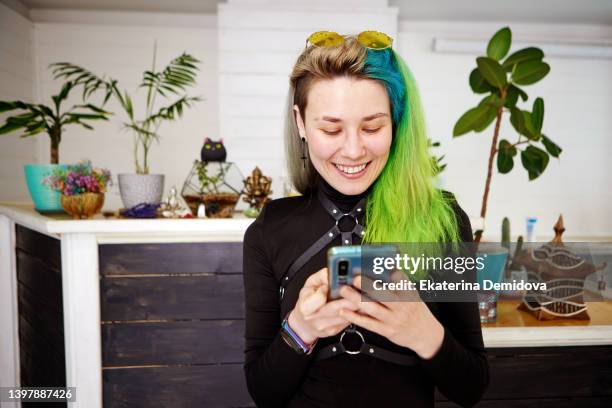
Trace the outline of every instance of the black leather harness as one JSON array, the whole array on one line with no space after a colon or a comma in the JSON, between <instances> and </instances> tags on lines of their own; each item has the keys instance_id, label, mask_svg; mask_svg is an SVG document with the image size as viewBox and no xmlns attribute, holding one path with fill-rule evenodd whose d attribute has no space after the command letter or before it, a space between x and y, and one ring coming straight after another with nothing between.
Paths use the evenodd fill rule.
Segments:
<instances>
[{"instance_id":1,"label":"black leather harness","mask_svg":"<svg viewBox=\"0 0 612 408\"><path fill-rule=\"evenodd\" d=\"M365 231L358 218L365 213L367 197L362 198L349 213L344 213L332 202L326 196L319 188L316 195L322 205L335 221L334 225L293 262L281 280L279 291L279 301L282 301L285 289L292 278L310 259L322 250L340 234L342 245L353 245L353 234L358 237L360 242ZM351 323L342 333L338 342L326 346L315 352L315 361L326 359L345 353L352 355L365 354L393 363L403 365L415 365L418 361L416 356L393 352L366 342L363 334ZM340 221L346 217L351 217L355 223L351 231L342 231L339 226ZM361 342L360 346L346 348L344 341L350 337Z\"/></svg>"}]
</instances>

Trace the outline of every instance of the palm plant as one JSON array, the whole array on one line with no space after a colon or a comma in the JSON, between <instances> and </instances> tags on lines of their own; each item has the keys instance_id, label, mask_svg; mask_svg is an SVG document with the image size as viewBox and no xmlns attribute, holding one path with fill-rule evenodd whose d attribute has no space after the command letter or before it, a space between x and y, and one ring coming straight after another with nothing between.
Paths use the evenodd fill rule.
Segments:
<instances>
[{"instance_id":1,"label":"palm plant","mask_svg":"<svg viewBox=\"0 0 612 408\"><path fill-rule=\"evenodd\" d=\"M64 127L71 124L80 125L87 129L92 130L92 126L87 122L93 120L107 120L111 114L100 107L92 104L86 104L74 105L66 111L62 112L62 104L68 97L70 93L78 84L74 81L66 81L57 95L52 96L53 106L49 106L42 104L27 103L22 101L0 101L0 113L18 110L22 112L7 118L4 125L0 127L0 135L18 131L22 132L20 137L24 138L33 136L42 132L46 132L51 140L50 153L50 164L59 164L59 148L62 138Z\"/></svg>"},{"instance_id":2,"label":"palm plant","mask_svg":"<svg viewBox=\"0 0 612 408\"><path fill-rule=\"evenodd\" d=\"M173 59L162 71L156 71L156 52L158 47L154 46L152 69L144 72L142 81L139 87L145 89L147 93L144 117L137 119L135 113L131 97L125 89L122 93L116 79L101 77L82 67L69 63L64 62L53 64L55 78L62 78L74 80L75 84L83 85L83 95L85 99L90 95L100 90L105 91L105 100L114 95L127 115L128 120L123 123L124 128L132 131L135 137L134 144L134 161L137 174L149 174L149 164L148 155L153 141L159 141L160 136L158 132L160 125L166 121L173 121L181 118L184 110L195 102L200 101L200 97L182 94L188 86L195 86L199 60L188 54L184 53ZM168 99L173 95L178 95L177 99L164 106L156 107L156 96Z\"/></svg>"}]
</instances>

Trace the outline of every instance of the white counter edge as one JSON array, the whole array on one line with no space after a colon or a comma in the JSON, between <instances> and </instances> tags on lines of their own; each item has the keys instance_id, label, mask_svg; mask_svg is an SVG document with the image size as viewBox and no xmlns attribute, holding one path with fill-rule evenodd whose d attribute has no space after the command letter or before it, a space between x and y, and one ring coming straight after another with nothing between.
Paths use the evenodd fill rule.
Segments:
<instances>
[{"instance_id":1,"label":"white counter edge","mask_svg":"<svg viewBox=\"0 0 612 408\"><path fill-rule=\"evenodd\" d=\"M557 326L535 327L483 327L482 330L484 343L487 348L508 347L547 347L612 345L612 326L602 325L590 325L586 326Z\"/></svg>"},{"instance_id":2,"label":"white counter edge","mask_svg":"<svg viewBox=\"0 0 612 408\"><path fill-rule=\"evenodd\" d=\"M108 235L110 241L117 239L119 235L135 238L139 236L146 240L150 238L157 241L156 236L169 234L179 240L183 236L187 236L191 239L201 235L242 239L247 228L255 220L251 218L205 219L122 219L56 220L42 215L32 209L28 209L21 206L2 203L0 207L0 214L5 215L17 223L31 228L47 235L78 233L89 233L97 235Z\"/></svg>"}]
</instances>

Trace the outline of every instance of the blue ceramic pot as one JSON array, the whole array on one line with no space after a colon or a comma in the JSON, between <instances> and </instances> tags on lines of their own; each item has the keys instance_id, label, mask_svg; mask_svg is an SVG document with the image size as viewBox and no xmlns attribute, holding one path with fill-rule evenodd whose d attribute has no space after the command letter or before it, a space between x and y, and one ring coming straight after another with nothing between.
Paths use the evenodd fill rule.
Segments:
<instances>
[{"instance_id":1,"label":"blue ceramic pot","mask_svg":"<svg viewBox=\"0 0 612 408\"><path fill-rule=\"evenodd\" d=\"M51 190L49 186L43 184L44 178L48 176L57 168L67 168L69 165L61 164L25 164L24 170L27 186L36 210L42 213L60 213L64 212L61 203L61 195L58 191Z\"/></svg>"},{"instance_id":2,"label":"blue ceramic pot","mask_svg":"<svg viewBox=\"0 0 612 408\"><path fill-rule=\"evenodd\" d=\"M500 245L494 245L490 243L481 243L477 255L479 257L483 257L484 268L477 272L477 277L480 287L483 288L484 280L488 280L494 283L501 283L502 281L503 274L508 256L508 250ZM499 294L498 290L495 292Z\"/></svg>"}]
</instances>

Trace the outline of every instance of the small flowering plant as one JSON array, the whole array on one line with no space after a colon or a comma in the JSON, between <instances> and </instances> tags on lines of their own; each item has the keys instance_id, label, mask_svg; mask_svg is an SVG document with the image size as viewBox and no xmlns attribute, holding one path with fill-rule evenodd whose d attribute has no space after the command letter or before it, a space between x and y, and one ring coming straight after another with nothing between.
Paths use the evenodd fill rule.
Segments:
<instances>
[{"instance_id":1,"label":"small flowering plant","mask_svg":"<svg viewBox=\"0 0 612 408\"><path fill-rule=\"evenodd\" d=\"M44 179L43 184L47 185L53 190L58 191L65 196L72 196L85 193L105 193L108 187L112 182L110 171L106 169L93 168L90 161L86 161L68 167L55 169L52 174Z\"/></svg>"}]
</instances>

